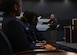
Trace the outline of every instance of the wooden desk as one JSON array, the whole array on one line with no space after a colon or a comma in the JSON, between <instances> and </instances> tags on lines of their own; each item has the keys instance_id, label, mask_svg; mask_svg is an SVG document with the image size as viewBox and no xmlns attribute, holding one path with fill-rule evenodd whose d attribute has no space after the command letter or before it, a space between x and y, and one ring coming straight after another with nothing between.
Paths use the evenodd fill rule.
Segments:
<instances>
[{"instance_id":1,"label":"wooden desk","mask_svg":"<svg viewBox=\"0 0 77 55\"><path fill-rule=\"evenodd\" d=\"M34 50L23 51L23 52L16 53L14 55L77 55L77 53L74 53L74 52L58 51L57 49L56 51L46 51L46 50L43 51L43 50L40 49L40 50L36 50L36 51ZM40 51L40 50L42 50Z\"/></svg>"},{"instance_id":2,"label":"wooden desk","mask_svg":"<svg viewBox=\"0 0 77 55\"><path fill-rule=\"evenodd\" d=\"M76 53L68 52L55 52L57 53L53 52L48 52L50 53L35 53L23 54L24 55L77 55Z\"/></svg>"}]
</instances>

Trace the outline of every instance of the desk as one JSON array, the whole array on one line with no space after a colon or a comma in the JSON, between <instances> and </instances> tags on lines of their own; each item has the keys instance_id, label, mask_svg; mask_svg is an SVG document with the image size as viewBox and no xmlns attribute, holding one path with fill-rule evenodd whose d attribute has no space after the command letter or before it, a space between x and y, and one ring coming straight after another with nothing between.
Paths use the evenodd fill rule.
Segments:
<instances>
[{"instance_id":1,"label":"desk","mask_svg":"<svg viewBox=\"0 0 77 55\"><path fill-rule=\"evenodd\" d=\"M24 55L77 55L76 53L68 52L62 52L58 53L57 51L57 53L53 52L52 53L50 52L48 53L35 53L23 54Z\"/></svg>"},{"instance_id":2,"label":"desk","mask_svg":"<svg viewBox=\"0 0 77 55\"><path fill-rule=\"evenodd\" d=\"M14 55L77 55L77 53L72 52L60 51L40 51L28 50L30 51L19 52L21 53L17 53Z\"/></svg>"}]
</instances>

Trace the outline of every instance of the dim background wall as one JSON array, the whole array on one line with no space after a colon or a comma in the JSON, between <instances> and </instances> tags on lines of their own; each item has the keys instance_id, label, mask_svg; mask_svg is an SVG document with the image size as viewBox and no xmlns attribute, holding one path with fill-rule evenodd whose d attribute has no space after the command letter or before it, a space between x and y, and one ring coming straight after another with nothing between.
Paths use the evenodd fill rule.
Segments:
<instances>
[{"instance_id":1,"label":"dim background wall","mask_svg":"<svg viewBox=\"0 0 77 55\"><path fill-rule=\"evenodd\" d=\"M24 0L23 3L23 11L27 10L31 10L39 13L44 16L48 16L49 13L55 13L55 14L58 20L59 19L71 19L77 17L77 4L75 2L67 1L51 1L53 0L49 1L45 1L47 0L39 1L41 0L37 1L39 0L35 1L28 1Z\"/></svg>"}]
</instances>

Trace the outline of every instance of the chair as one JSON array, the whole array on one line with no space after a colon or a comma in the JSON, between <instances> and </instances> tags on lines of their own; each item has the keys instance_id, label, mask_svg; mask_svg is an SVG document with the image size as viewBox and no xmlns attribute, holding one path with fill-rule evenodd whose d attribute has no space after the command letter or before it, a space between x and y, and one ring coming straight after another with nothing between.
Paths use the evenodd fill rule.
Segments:
<instances>
[{"instance_id":1,"label":"chair","mask_svg":"<svg viewBox=\"0 0 77 55\"><path fill-rule=\"evenodd\" d=\"M7 38L1 30L0 32L0 55L13 55L13 51L11 46L10 43Z\"/></svg>"}]
</instances>

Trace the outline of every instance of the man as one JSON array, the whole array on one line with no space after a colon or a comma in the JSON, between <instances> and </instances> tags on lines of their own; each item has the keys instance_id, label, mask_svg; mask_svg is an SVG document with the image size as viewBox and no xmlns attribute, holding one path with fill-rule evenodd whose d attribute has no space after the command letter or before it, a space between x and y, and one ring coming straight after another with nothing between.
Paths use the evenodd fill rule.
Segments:
<instances>
[{"instance_id":1,"label":"man","mask_svg":"<svg viewBox=\"0 0 77 55\"><path fill-rule=\"evenodd\" d=\"M49 26L51 31L56 29L57 25L57 20L55 16L56 15L52 13L51 15L50 13L50 21L48 22L48 26Z\"/></svg>"},{"instance_id":2,"label":"man","mask_svg":"<svg viewBox=\"0 0 77 55\"><path fill-rule=\"evenodd\" d=\"M55 16L56 15L52 13L51 15L50 13L50 22L49 20L48 25L50 28L49 29L51 37L50 36L50 41L54 43L56 42L56 30L57 24L57 20Z\"/></svg>"},{"instance_id":3,"label":"man","mask_svg":"<svg viewBox=\"0 0 77 55\"><path fill-rule=\"evenodd\" d=\"M28 38L29 34L27 31L29 31L23 27L25 26L23 26L21 21L16 18L16 16L19 16L22 9L21 6L22 8L22 0L1 0L1 6L2 4L1 11L3 11L4 12L3 17L2 30L5 34L9 40L13 48L14 52L20 52L21 51L34 49L34 45L36 45L32 43L32 40L31 42L29 36ZM27 27L27 26L26 25L26 27Z\"/></svg>"}]
</instances>

